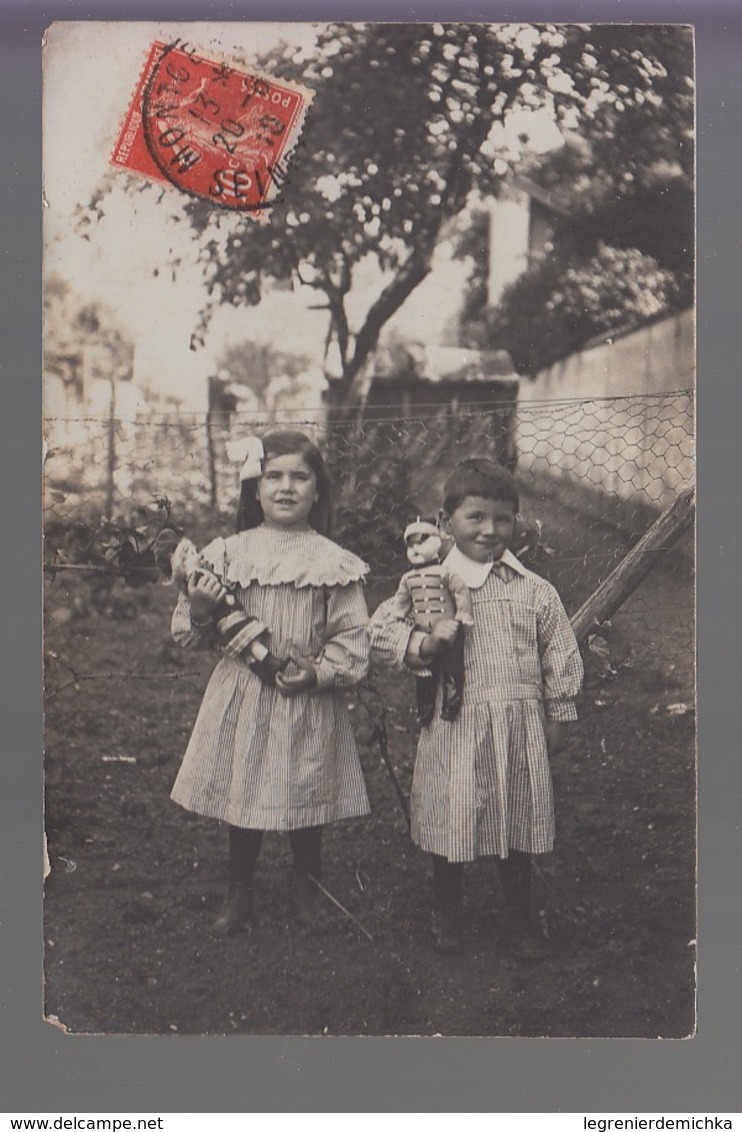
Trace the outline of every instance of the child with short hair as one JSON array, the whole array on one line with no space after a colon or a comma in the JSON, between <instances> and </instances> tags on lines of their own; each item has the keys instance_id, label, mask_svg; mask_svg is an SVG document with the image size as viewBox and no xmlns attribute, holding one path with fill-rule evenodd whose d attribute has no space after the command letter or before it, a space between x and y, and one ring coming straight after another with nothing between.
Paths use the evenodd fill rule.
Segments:
<instances>
[{"instance_id":1,"label":"child with short hair","mask_svg":"<svg viewBox=\"0 0 742 1132\"><path fill-rule=\"evenodd\" d=\"M521 960L548 957L549 943L533 921L531 905L532 855L552 851L554 835L553 792L548 758L565 748L567 722L576 719L574 700L581 686L583 671L578 646L559 596L551 584L525 568L510 551L519 503L518 485L510 472L487 458L474 458L461 462L445 482L440 523L454 544L445 562L471 590L474 624L467 632L465 651L466 680L460 713L455 721L441 720L439 711L420 732L411 797L412 839L432 856L434 892L432 927L434 947L446 953L462 951L463 864L485 855L497 857L508 912L511 950ZM370 620L372 648L386 661L420 672L458 636L458 624L452 619L439 620L428 634L395 617L391 601L383 603Z\"/></svg>"},{"instance_id":2,"label":"child with short hair","mask_svg":"<svg viewBox=\"0 0 742 1132\"><path fill-rule=\"evenodd\" d=\"M229 884L226 905L213 926L221 935L241 932L252 916L254 873L264 830L287 831L295 868L294 905L302 922L312 920L320 881L322 832L325 824L370 812L361 765L343 691L359 682L367 672L369 653L367 614L362 585L367 568L359 558L327 538L331 514L331 483L321 452L303 433L280 429L253 443L244 465L236 536L215 540L201 552L211 570L193 572L173 614L172 637L185 648L215 650L223 653L207 688L171 797L185 809L229 824ZM268 672L225 645L219 617L229 586L243 610L268 628L271 653L280 661Z\"/></svg>"}]
</instances>

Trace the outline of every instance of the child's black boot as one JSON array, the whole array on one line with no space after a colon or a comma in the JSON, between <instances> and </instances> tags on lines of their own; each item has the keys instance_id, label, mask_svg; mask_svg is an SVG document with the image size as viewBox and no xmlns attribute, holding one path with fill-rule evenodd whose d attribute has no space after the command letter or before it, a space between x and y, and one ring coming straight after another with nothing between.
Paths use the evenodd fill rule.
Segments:
<instances>
[{"instance_id":1,"label":"child's black boot","mask_svg":"<svg viewBox=\"0 0 742 1132\"><path fill-rule=\"evenodd\" d=\"M253 913L253 883L255 867L262 838L262 831L229 826L229 883L227 900L222 912L214 922L213 930L222 935L232 935L243 931L250 921Z\"/></svg>"},{"instance_id":2,"label":"child's black boot","mask_svg":"<svg viewBox=\"0 0 742 1132\"><path fill-rule=\"evenodd\" d=\"M252 918L253 908L253 886L244 881L230 881L228 896L223 910L213 923L214 931L221 935L233 935L243 931Z\"/></svg>"},{"instance_id":3,"label":"child's black boot","mask_svg":"<svg viewBox=\"0 0 742 1132\"><path fill-rule=\"evenodd\" d=\"M511 850L509 856L498 860L498 864L507 907L509 926L509 947L514 958L521 961L538 961L550 958L553 950L550 942L533 919L531 898L532 882L532 866L529 854Z\"/></svg>"},{"instance_id":4,"label":"child's black boot","mask_svg":"<svg viewBox=\"0 0 742 1132\"><path fill-rule=\"evenodd\" d=\"M434 949L443 953L454 955L463 952L463 865L434 854L433 859L434 881L434 904L431 921L431 931Z\"/></svg>"},{"instance_id":5,"label":"child's black boot","mask_svg":"<svg viewBox=\"0 0 742 1132\"><path fill-rule=\"evenodd\" d=\"M321 879L321 849L322 827L316 826L290 831L289 837L294 863L295 876L292 903L294 913L301 924L307 928L313 926L317 916L320 891L317 884Z\"/></svg>"}]
</instances>

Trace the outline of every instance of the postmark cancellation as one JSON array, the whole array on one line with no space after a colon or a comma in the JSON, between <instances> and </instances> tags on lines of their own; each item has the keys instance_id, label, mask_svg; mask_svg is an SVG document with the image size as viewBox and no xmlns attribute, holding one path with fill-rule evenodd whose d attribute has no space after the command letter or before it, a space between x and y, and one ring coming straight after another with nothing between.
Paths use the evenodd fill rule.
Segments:
<instances>
[{"instance_id":1,"label":"postmark cancellation","mask_svg":"<svg viewBox=\"0 0 742 1132\"><path fill-rule=\"evenodd\" d=\"M271 207L287 178L292 155L301 137L305 116L315 93L308 88L201 56L189 45L176 40L170 45L159 41L152 43L111 154L111 166L171 186L190 195L205 198L220 207L244 213L261 222L268 221Z\"/></svg>"}]
</instances>

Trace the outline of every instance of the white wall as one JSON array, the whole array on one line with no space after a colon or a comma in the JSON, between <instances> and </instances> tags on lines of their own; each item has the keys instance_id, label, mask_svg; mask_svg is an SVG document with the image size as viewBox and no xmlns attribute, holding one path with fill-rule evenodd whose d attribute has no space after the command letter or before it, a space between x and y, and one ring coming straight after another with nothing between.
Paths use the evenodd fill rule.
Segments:
<instances>
[{"instance_id":1,"label":"white wall","mask_svg":"<svg viewBox=\"0 0 742 1132\"><path fill-rule=\"evenodd\" d=\"M517 279L528 267L530 220L530 201L526 193L514 193L501 199L493 199L489 204L490 221L489 234L487 300L489 306L497 306L506 287Z\"/></svg>"},{"instance_id":2,"label":"white wall","mask_svg":"<svg viewBox=\"0 0 742 1132\"><path fill-rule=\"evenodd\" d=\"M682 485L693 480L695 469L694 421L695 351L693 312L688 311L630 334L604 342L574 354L540 372L533 381L521 381L517 433L520 469L536 477L545 476L572 489L584 487L627 503L647 504L660 509L670 504Z\"/></svg>"}]
</instances>

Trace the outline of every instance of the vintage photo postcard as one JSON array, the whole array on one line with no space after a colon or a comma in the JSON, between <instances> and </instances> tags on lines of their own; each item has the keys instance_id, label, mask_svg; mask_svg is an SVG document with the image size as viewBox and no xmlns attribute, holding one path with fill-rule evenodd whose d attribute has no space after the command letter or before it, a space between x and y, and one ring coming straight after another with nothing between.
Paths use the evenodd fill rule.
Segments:
<instances>
[{"instance_id":1,"label":"vintage photo postcard","mask_svg":"<svg viewBox=\"0 0 742 1132\"><path fill-rule=\"evenodd\" d=\"M680 24L372 23L55 22L43 38L44 225L45 1019L74 1034L558 1037L682 1039L695 1035L696 799L694 580L694 29Z\"/></svg>"}]
</instances>

